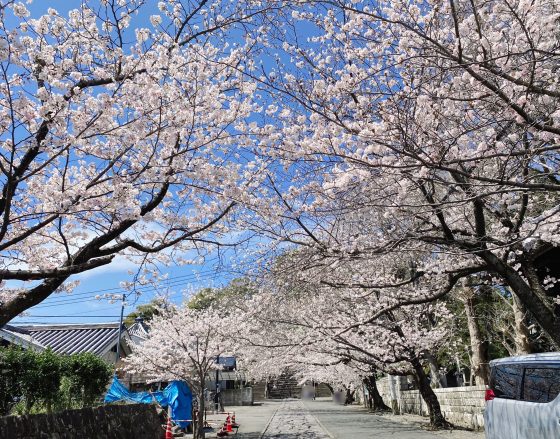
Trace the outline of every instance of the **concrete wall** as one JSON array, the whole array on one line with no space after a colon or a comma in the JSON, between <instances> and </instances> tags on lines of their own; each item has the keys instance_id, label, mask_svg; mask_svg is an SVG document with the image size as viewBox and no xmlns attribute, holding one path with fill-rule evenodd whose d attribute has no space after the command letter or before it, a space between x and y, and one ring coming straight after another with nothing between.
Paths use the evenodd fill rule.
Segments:
<instances>
[{"instance_id":1,"label":"concrete wall","mask_svg":"<svg viewBox=\"0 0 560 439\"><path fill-rule=\"evenodd\" d=\"M253 405L253 391L252 387L246 387L239 389L225 389L221 391L224 405L227 411L227 406L242 406Z\"/></svg>"},{"instance_id":2,"label":"concrete wall","mask_svg":"<svg viewBox=\"0 0 560 439\"><path fill-rule=\"evenodd\" d=\"M266 383L264 382L257 382L252 384L252 389L253 397L254 401L264 401L266 398Z\"/></svg>"},{"instance_id":3,"label":"concrete wall","mask_svg":"<svg viewBox=\"0 0 560 439\"><path fill-rule=\"evenodd\" d=\"M13 439L75 439L79 438L96 439L160 439L164 433L154 405L140 404L131 404L129 405L112 405L76 410L68 410L53 414L44 414L0 417L0 438Z\"/></svg>"},{"instance_id":4,"label":"concrete wall","mask_svg":"<svg viewBox=\"0 0 560 439\"><path fill-rule=\"evenodd\" d=\"M438 389L434 389L445 418L452 423L459 426L480 430L484 429L483 411L485 407L485 386L469 386ZM391 406L399 413L409 413L427 416L428 410L418 390L402 390L406 384L406 380L402 377L392 377L392 384L388 378L383 378L378 381L378 389L387 405Z\"/></svg>"},{"instance_id":5,"label":"concrete wall","mask_svg":"<svg viewBox=\"0 0 560 439\"><path fill-rule=\"evenodd\" d=\"M253 393L253 397L254 401L262 401L266 400L266 382L261 381L252 384ZM316 394L315 392L316 397L331 397L332 395L330 390L324 383L320 383L315 387ZM299 386L302 387L307 387L305 386Z\"/></svg>"}]
</instances>

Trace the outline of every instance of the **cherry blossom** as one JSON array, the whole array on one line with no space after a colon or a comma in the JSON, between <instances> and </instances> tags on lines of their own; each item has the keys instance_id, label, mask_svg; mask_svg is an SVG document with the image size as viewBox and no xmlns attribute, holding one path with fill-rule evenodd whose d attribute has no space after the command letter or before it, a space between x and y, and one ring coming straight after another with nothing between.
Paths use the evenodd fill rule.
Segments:
<instances>
[{"instance_id":1,"label":"cherry blossom","mask_svg":"<svg viewBox=\"0 0 560 439\"><path fill-rule=\"evenodd\" d=\"M473 273L511 289L556 344L560 345L560 323L553 300L559 292L543 283L548 269L541 261L558 246L558 145L560 104L558 92L558 40L552 30L559 16L556 3L494 0L483 4L460 2L416 4L397 0L378 2L323 2L299 7L291 16L295 25L283 32L283 39L272 49L281 53L275 66L258 77L275 105L259 128L259 153L270 171L254 204L261 220L252 220L249 226L274 240L275 249L306 247L308 258L297 263L301 267L323 264L323 281L348 285L392 285L396 278L377 269L377 259L384 256L407 259L415 265L415 276L436 278L435 289L411 288L399 300L402 304L440 298ZM354 263L361 260L361 270L352 270L352 279L340 279L339 267ZM308 40L297 36L306 29L312 29Z\"/></svg>"},{"instance_id":2,"label":"cherry blossom","mask_svg":"<svg viewBox=\"0 0 560 439\"><path fill-rule=\"evenodd\" d=\"M0 325L59 289L71 275L111 263L116 255L128 257L144 266L180 261L188 251L218 244L230 225L228 220L246 186L244 163L233 156L250 142L235 126L253 113L255 84L241 73L251 48L258 13L269 7L261 2L234 3L217 1L195 3L173 0L160 4L161 14L152 16L149 24L138 25L137 16L153 11L145 1L87 0L64 15L51 8L45 16L32 17L22 2L9 2L0 11L0 104L0 185L3 191L0 200L0 279L24 281L19 289L4 288L1 294ZM229 37L241 28L243 37Z\"/></svg>"},{"instance_id":3,"label":"cherry blossom","mask_svg":"<svg viewBox=\"0 0 560 439\"><path fill-rule=\"evenodd\" d=\"M134 374L140 374L151 382L178 380L185 381L197 397L199 413L204 413L204 397L205 383L210 377L210 372L221 367L216 361L218 356L227 353L229 335L227 334L228 322L222 315L221 310L213 309L194 310L186 306L181 308L169 307L160 310L157 316L150 321L147 339L135 347L133 354L125 359L125 370ZM196 438L204 438L204 417L199 415L194 429Z\"/></svg>"}]
</instances>

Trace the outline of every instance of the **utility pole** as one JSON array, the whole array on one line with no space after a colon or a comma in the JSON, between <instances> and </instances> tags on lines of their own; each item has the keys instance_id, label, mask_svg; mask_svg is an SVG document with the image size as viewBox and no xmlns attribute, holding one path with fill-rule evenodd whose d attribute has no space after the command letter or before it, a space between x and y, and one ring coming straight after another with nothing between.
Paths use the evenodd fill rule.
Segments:
<instances>
[{"instance_id":1,"label":"utility pole","mask_svg":"<svg viewBox=\"0 0 560 439\"><path fill-rule=\"evenodd\" d=\"M122 300L119 327L117 345L116 353L115 372L116 370L117 364L120 358L120 351L121 339L123 323L123 318L125 305L126 295L124 292L122 295Z\"/></svg>"},{"instance_id":2,"label":"utility pole","mask_svg":"<svg viewBox=\"0 0 560 439\"><path fill-rule=\"evenodd\" d=\"M216 358L216 364L217 366L215 376L216 385L215 402L215 412L218 413L219 411L219 402L220 394L219 373L219 368L218 370L219 364L219 357L220 359L219 353Z\"/></svg>"}]
</instances>

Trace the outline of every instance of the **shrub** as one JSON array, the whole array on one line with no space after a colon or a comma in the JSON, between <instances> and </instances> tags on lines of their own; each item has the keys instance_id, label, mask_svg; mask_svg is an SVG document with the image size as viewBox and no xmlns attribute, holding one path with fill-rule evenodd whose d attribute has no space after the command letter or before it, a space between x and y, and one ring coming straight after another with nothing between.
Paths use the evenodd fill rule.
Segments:
<instances>
[{"instance_id":1,"label":"shrub","mask_svg":"<svg viewBox=\"0 0 560 439\"><path fill-rule=\"evenodd\" d=\"M112 375L112 368L104 361L93 354L87 352L69 356L66 360L66 371L65 375L69 381L69 389L74 398L79 404L82 407L93 405L103 394Z\"/></svg>"},{"instance_id":2,"label":"shrub","mask_svg":"<svg viewBox=\"0 0 560 439\"><path fill-rule=\"evenodd\" d=\"M36 352L32 350L25 350L16 346L0 348L0 415L6 415L15 410L19 413L25 413L58 410L91 406L102 396L110 379L112 372L111 366L95 355L90 353L83 353L66 356L55 353L49 349L42 352Z\"/></svg>"},{"instance_id":3,"label":"shrub","mask_svg":"<svg viewBox=\"0 0 560 439\"><path fill-rule=\"evenodd\" d=\"M16 346L9 347L0 349L0 415L7 415L18 402L21 398L21 384L20 377L22 369L24 350Z\"/></svg>"}]
</instances>

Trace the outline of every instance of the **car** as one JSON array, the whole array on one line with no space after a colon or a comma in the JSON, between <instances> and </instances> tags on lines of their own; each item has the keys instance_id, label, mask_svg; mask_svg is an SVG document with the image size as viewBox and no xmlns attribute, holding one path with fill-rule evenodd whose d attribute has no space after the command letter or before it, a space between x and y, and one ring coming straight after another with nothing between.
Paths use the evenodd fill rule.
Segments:
<instances>
[{"instance_id":1,"label":"car","mask_svg":"<svg viewBox=\"0 0 560 439\"><path fill-rule=\"evenodd\" d=\"M486 405L484 412L486 439L560 439L560 352L553 352L504 358L490 361L490 383L485 395Z\"/></svg>"}]
</instances>

